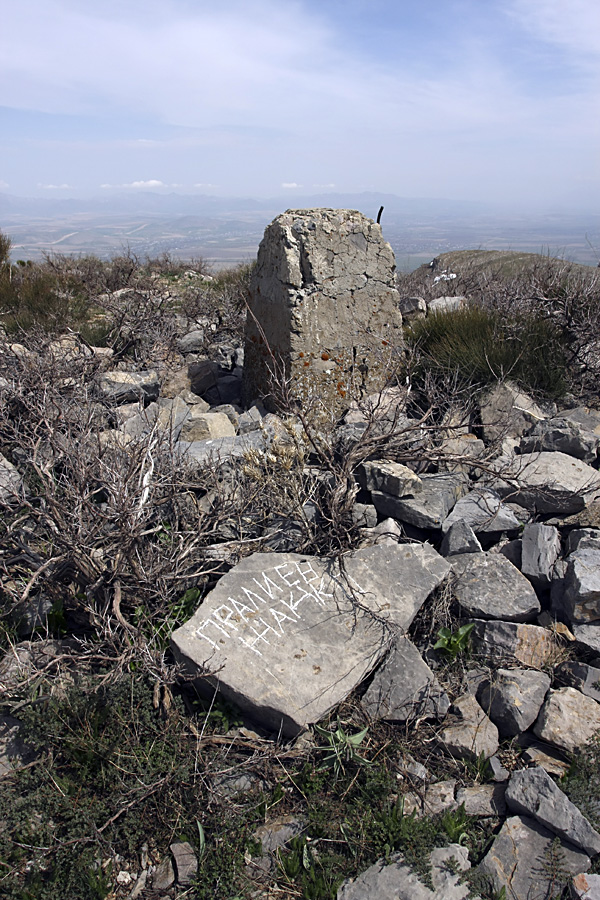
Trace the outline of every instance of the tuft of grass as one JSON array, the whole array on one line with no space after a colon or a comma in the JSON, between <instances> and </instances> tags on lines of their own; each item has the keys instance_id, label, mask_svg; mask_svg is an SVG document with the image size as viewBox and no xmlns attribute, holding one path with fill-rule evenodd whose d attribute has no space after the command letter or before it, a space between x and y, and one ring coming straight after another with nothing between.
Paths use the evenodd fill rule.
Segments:
<instances>
[{"instance_id":1,"label":"tuft of grass","mask_svg":"<svg viewBox=\"0 0 600 900\"><path fill-rule=\"evenodd\" d=\"M429 376L440 380L454 374L463 386L482 388L489 384L509 378L517 382L523 388L536 394L555 399L563 395L567 388L567 368L563 335L552 321L539 315L521 313L509 318L496 310L474 305L444 313L436 313L416 322L406 335L408 344L419 353L419 358L413 379L418 388Z\"/></svg>"}]
</instances>

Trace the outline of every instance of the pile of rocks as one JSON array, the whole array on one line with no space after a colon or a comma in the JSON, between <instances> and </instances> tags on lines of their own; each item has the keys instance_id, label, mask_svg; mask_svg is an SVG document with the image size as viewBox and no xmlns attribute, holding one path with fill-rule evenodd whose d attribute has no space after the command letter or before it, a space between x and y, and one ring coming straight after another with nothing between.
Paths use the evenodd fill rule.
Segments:
<instances>
[{"instance_id":1,"label":"pile of rocks","mask_svg":"<svg viewBox=\"0 0 600 900\"><path fill-rule=\"evenodd\" d=\"M174 459L193 461L199 468L269 449L286 429L255 397L265 379L265 327L280 341L283 364L294 375L310 360L319 384L333 385L338 399L361 375L385 435L392 428L409 436L412 460L410 467L374 454L356 468L355 521L362 524L362 546L337 561L294 552L250 554L222 576L191 619L171 635L174 653L203 690L218 690L262 727L290 739L321 719L356 689L367 717L404 727L419 717L435 723L439 753L477 763L489 759L494 783L462 789L454 780L434 783L424 766L415 766L420 791L405 796L405 809L424 815L464 806L468 814L505 820L479 870L495 888L515 900L546 895L552 884L543 863L560 843L563 868L574 876L572 896L593 898L595 876L585 874L600 851L600 836L552 779L565 773L571 755L600 730L600 411L586 407L542 408L510 383L499 385L481 402L476 435L463 426L447 440L438 469L422 465L419 423L410 419L399 392L372 392L382 372L357 338L366 333L387 344L379 312L354 321L346 306L357 291L365 306L372 303L371 288L384 292L383 307L396 300L390 281L394 266L377 227L350 211L290 211L270 228L255 281L255 311L248 324L246 352L233 347L226 361L193 360L163 378L155 371L103 371L96 380L96 393L112 407L113 425L98 436L103 444L121 447L161 434L174 448ZM433 890L422 885L400 857L381 862L339 891L339 900L373 897L463 898L469 891L446 863L452 855L460 872L469 868L464 848L457 845L431 855ZM412 640L410 628L442 585L458 608L457 626L471 625L472 666L457 696L443 682L439 653ZM336 431L340 443L360 441L368 421L354 408ZM19 488L22 476L12 464L0 458L0 499L7 503ZM497 751L504 740L517 741L530 768L508 771ZM18 756L17 723L10 721L1 737L8 756ZM184 357L202 344L201 336L194 331L179 338ZM242 384L255 402L245 411L241 405ZM277 321L274 293L287 322ZM264 306L270 310L268 322L256 318ZM394 332L402 321L398 315L388 327ZM344 246L350 269L346 285Z\"/></svg>"}]
</instances>

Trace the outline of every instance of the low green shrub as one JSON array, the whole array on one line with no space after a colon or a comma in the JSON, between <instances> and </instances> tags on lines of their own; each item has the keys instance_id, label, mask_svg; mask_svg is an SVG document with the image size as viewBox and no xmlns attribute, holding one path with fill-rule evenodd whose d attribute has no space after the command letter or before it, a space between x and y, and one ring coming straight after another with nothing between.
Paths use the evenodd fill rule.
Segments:
<instances>
[{"instance_id":1,"label":"low green shrub","mask_svg":"<svg viewBox=\"0 0 600 900\"><path fill-rule=\"evenodd\" d=\"M413 381L417 389L423 385L428 377L440 380L455 376L462 387L482 388L494 382L510 378L528 391L550 398L559 398L566 391L568 381L564 340L561 332L551 320L539 315L519 313L512 318L498 311L477 306L467 306L459 309L443 313L435 313L415 323L406 333L407 344L417 352L417 361L413 374Z\"/></svg>"}]
</instances>

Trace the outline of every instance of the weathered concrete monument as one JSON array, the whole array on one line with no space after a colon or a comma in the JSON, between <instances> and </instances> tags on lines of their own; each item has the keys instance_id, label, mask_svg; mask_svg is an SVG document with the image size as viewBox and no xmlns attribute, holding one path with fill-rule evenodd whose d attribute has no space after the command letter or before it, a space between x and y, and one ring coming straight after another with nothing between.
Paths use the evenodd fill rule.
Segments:
<instances>
[{"instance_id":1,"label":"weathered concrete monument","mask_svg":"<svg viewBox=\"0 0 600 900\"><path fill-rule=\"evenodd\" d=\"M275 369L289 380L292 396L304 404L316 399L329 409L338 409L354 398L382 389L385 385L390 352L402 339L402 321L395 281L395 259L390 245L383 239L380 226L358 211L343 209L289 210L275 218L265 231L251 285L251 297L246 329L243 400L247 404L270 393Z\"/></svg>"}]
</instances>

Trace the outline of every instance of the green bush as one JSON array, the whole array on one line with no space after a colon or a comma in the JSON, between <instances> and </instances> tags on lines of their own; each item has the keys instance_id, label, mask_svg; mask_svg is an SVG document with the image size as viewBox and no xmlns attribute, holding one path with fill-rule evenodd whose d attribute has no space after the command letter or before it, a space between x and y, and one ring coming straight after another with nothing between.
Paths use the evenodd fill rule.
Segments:
<instances>
[{"instance_id":1,"label":"green bush","mask_svg":"<svg viewBox=\"0 0 600 900\"><path fill-rule=\"evenodd\" d=\"M449 312L433 314L413 325L406 335L408 345L418 352L413 381L418 389L429 377L441 381L449 376L456 377L461 387L483 388L491 383L509 378L533 393L550 398L559 398L567 389L567 370L563 335L552 321L539 315L519 313L510 318L496 310L475 306L469 306Z\"/></svg>"}]
</instances>

